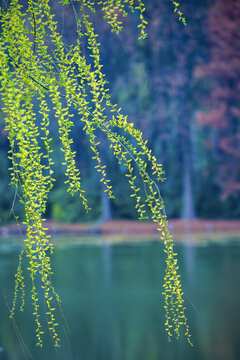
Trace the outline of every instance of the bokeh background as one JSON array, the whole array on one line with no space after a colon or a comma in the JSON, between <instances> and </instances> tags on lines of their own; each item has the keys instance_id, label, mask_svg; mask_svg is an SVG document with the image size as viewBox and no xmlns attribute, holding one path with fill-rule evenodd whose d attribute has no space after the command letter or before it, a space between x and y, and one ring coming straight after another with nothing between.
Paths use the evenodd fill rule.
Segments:
<instances>
[{"instance_id":1,"label":"bokeh background","mask_svg":"<svg viewBox=\"0 0 240 360\"><path fill-rule=\"evenodd\" d=\"M173 12L174 6L169 0L146 0L146 13L148 38L142 42L138 40L138 15L131 15L124 19L124 28L119 36L112 33L110 27L102 18L100 10L91 18L100 37L99 38L103 69L109 82L109 87L113 102L120 106L124 114L141 129L155 155L166 171L166 182L159 185L169 218L236 219L240 217L240 101L240 46L239 27L240 3L236 0L208 0L202 1L186 0L180 5L187 22L186 28ZM73 198L67 194L64 175L63 157L61 153L56 120L52 118L51 128L53 138L56 184L51 192L46 217L57 221L78 222L115 219L136 219L137 215L124 174L124 170L118 166L104 138L102 138L102 156L115 189L116 200L110 202L105 195L104 190L101 186L91 158L88 141L83 134L82 126L76 114L74 119L75 125L72 134L74 141L73 148L77 153L77 164L81 170L85 191L93 211L86 214L82 208L78 198ZM9 188L8 168L10 164L7 156L8 148L7 135L4 131L4 121L0 113L0 157L1 161L0 174L0 219L3 224L13 221L10 211L14 197L14 189ZM52 4L65 43L69 45L75 42L76 21L73 7L69 6L64 9L55 0ZM15 211L22 219L23 215L22 205L15 203ZM79 3L75 2L75 8L78 12ZM84 50L87 56L88 50L85 45Z\"/></svg>"},{"instance_id":2,"label":"bokeh background","mask_svg":"<svg viewBox=\"0 0 240 360\"><path fill-rule=\"evenodd\" d=\"M55 185L50 194L46 215L53 233L64 232L61 236L52 236L56 246L52 260L54 275L53 280L62 300L62 310L57 310L61 340L61 349L54 349L45 322L44 349L36 348L35 328L31 302L31 286L25 258L23 265L26 282L26 307L24 313L16 312L15 325L8 318L14 290L14 281L21 244L21 239L17 225L13 236L14 219L11 213L12 206L20 220L24 219L24 210L19 201L15 201L15 189L9 187L9 167L7 134L4 130L4 120L0 111L0 360L48 359L80 360L239 360L240 290L239 286L240 264L240 39L239 31L240 0L182 0L179 6L187 20L186 28L178 19L170 0L145 0L148 38L142 41L138 40L138 16L133 14L124 19L124 28L118 36L112 33L99 10L91 18L98 32L103 69L108 80L113 102L118 104L131 122L141 129L158 161L163 164L167 180L159 185L168 217L176 220L170 230L174 232L185 301L194 348L189 346L183 336L180 340L169 343L164 327L164 313L162 291L165 262L163 246L152 230L141 235L148 223L139 228L131 225L137 216L123 168L117 165L105 139L101 139L101 154L117 198L110 202L101 186L82 127L76 114L74 118L75 126L72 131L73 144L87 197L92 211L86 214L78 198L71 197L66 191L63 161L56 120L52 116L51 127L53 149ZM52 0L51 4L66 46L75 42L76 21L72 4L63 9L57 0ZM74 230L89 237L71 236L65 232ZM41 319L45 319L45 302L41 297ZM105 224L105 233L94 227L96 223ZM116 237L116 232L126 230L132 234ZM205 220L201 232L193 227ZM217 233L213 225L213 219L218 219ZM1 6L6 6L10 1L0 0ZM86 228L73 224L87 222ZM75 11L79 11L79 3L74 1ZM88 48L83 44L83 50L88 58ZM22 6L27 6L27 0L21 0ZM139 233L132 238L135 229ZM41 293L41 281L37 285ZM71 227L64 227L67 221Z\"/></svg>"}]
</instances>

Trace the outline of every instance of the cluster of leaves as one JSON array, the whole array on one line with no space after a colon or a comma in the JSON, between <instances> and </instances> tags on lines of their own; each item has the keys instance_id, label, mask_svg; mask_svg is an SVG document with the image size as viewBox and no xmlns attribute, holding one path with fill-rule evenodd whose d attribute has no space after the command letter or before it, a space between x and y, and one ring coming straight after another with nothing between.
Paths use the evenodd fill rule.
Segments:
<instances>
[{"instance_id":1,"label":"cluster of leaves","mask_svg":"<svg viewBox=\"0 0 240 360\"><path fill-rule=\"evenodd\" d=\"M54 182L54 178L50 129L50 107L53 109L58 126L64 160L66 179L69 194L78 194L86 211L90 209L83 189L80 172L76 165L76 154L72 149L71 129L74 125L72 120L73 110L77 111L79 120L84 124L83 129L88 139L96 169L101 174L101 180L110 199L115 196L100 155L99 132L105 135L119 164L126 168L126 173L140 220L146 220L146 207L151 210L151 219L157 223L161 238L165 245L167 260L164 288L166 319L166 328L169 338L174 334L180 337L180 327L185 328L185 335L190 343L190 336L186 318L181 285L179 277L176 255L173 250L173 241L169 231L164 207L156 181L164 181L162 167L156 160L139 130L135 129L133 123L129 123L118 107L111 103L100 61L98 37L88 15L95 10L94 2L87 0L80 1L80 14L75 10L77 25L77 40L75 45L67 46L63 42L48 0L29 0L24 7L18 0L11 0L10 5L0 11L1 34L0 41L0 92L4 105L3 109L10 147L11 170L11 184L16 187L16 192L25 209L27 236L24 240L15 282L15 291L11 317L14 313L19 289L22 293L20 311L24 308L24 279L22 267L22 257L26 255L32 284L32 300L36 325L37 345L42 346L42 331L39 310L39 296L35 282L40 278L47 310L48 327L55 345L59 347L59 341L55 316L55 304L60 301L51 280L52 272L50 257L53 247L44 225L47 199ZM145 37L145 22L143 18L144 6L140 0L136 7L133 0L123 1L99 1L105 17L115 32L120 32L122 24L118 14L127 15L127 10L140 12L141 39ZM138 171L138 175L142 181L144 192L144 198L138 194L140 189L136 186L136 177L133 172L135 166ZM82 48L85 38L92 61L88 63ZM40 126L36 120L36 112L42 115ZM67 6L69 1L62 2Z\"/></svg>"},{"instance_id":2,"label":"cluster of leaves","mask_svg":"<svg viewBox=\"0 0 240 360\"><path fill-rule=\"evenodd\" d=\"M185 27L186 25L186 20L184 16L183 18L183 11L182 13L179 9L179 3L175 2L177 1L172 1L172 2L174 6L174 12L177 13L178 17L179 15L179 21L181 21L184 25Z\"/></svg>"}]
</instances>

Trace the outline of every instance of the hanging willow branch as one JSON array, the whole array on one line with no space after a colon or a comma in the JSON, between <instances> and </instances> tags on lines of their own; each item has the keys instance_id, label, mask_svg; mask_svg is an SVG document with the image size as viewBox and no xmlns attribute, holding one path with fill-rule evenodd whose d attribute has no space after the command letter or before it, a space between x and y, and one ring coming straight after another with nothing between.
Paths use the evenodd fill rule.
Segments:
<instances>
[{"instance_id":1,"label":"hanging willow branch","mask_svg":"<svg viewBox=\"0 0 240 360\"><path fill-rule=\"evenodd\" d=\"M136 202L136 208L140 220L146 220L146 207L151 209L151 219L157 223L161 238L165 246L167 268L164 277L164 289L166 321L165 325L170 340L174 332L179 338L181 326L190 344L191 342L187 322L176 256L173 249L173 239L169 232L164 205L156 181L164 181L162 165L157 163L140 131L121 114L121 109L112 104L100 62L98 36L89 18L89 13L95 13L96 4L90 0L81 0L79 14L74 7L77 24L77 43L66 50L49 5L49 0L29 0L24 8L18 0L12 0L6 9L0 9L1 36L0 41L0 87L1 98L4 104L5 126L10 144L11 174L11 184L21 191L20 199L25 209L27 233L23 250L19 257L19 264L16 275L14 298L10 316L13 317L17 303L18 292L21 291L21 299L20 311L24 306L24 278L22 268L22 259L25 255L28 260L28 268L32 284L31 293L36 325L37 344L42 347L42 334L39 307L39 296L36 286L36 279L40 278L47 309L46 313L49 330L54 341L55 346L59 346L54 304L60 301L51 280L52 272L50 256L54 249L44 223L44 217L48 195L54 183L54 178L50 130L50 108L54 110L55 117L58 124L65 169L68 191L73 195L78 194L86 211L90 210L81 183L81 176L76 164L76 154L72 149L71 129L77 119L73 119L73 108L77 109L78 114L77 118L84 124L83 130L88 138L96 170L101 174L101 178L109 198L114 198L113 190L100 156L98 136L100 129L105 135L118 162L126 168L126 176ZM130 11L138 11L140 20L140 40L146 37L145 28L147 23L143 16L145 8L141 0L110 0L97 2L113 31L117 33L122 29L122 17L127 16ZM80 48L85 37L92 61L89 64ZM134 173L134 166L138 171L138 175L142 181L144 196L140 196L140 190L136 185L136 177ZM73 1L63 0L61 4L66 5ZM37 122L37 117L41 116L41 123Z\"/></svg>"}]
</instances>

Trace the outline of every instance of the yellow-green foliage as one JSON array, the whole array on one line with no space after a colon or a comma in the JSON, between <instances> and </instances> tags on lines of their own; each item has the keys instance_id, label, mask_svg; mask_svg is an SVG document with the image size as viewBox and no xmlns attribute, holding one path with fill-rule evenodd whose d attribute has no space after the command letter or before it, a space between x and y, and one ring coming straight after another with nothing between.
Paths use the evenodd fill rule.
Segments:
<instances>
[{"instance_id":1,"label":"yellow-green foliage","mask_svg":"<svg viewBox=\"0 0 240 360\"><path fill-rule=\"evenodd\" d=\"M51 142L49 123L56 120L50 114L50 106L53 110L58 123L61 148L65 158L64 163L68 191L73 195L78 194L85 209L89 210L81 183L80 173L76 166L76 155L72 148L71 129L74 125L74 121L82 121L96 165L96 170L100 172L108 197L114 197L113 190L100 157L98 136L100 130L104 133L119 163L125 166L127 176L135 202L140 221L146 219L146 207L151 208L151 219L157 223L161 238L165 245L167 267L164 279L164 288L166 321L165 325L169 338L175 333L178 338L182 326L189 343L190 339L183 301L183 295L178 270L176 255L173 249L173 241L168 229L168 225L162 199L156 182L164 180L162 166L158 163L143 139L141 131L137 130L111 101L106 86L106 82L100 62L98 38L88 13L95 12L95 2L90 0L81 0L79 15L75 10L73 1L67 0L60 1L64 5L70 4L74 8L77 24L77 44L66 48L59 33L48 0L28 0L23 7L18 0L11 0L8 6L0 10L1 35L0 40L0 70L1 96L10 146L11 172L11 184L15 186L19 198L25 208L27 233L19 260L19 264L16 275L14 299L10 317L14 315L19 289L21 293L21 311L24 306L24 279L22 269L22 259L25 254L28 260L28 268L32 284L31 294L36 324L37 345L42 346L42 334L39 310L39 296L36 286L36 280L40 278L47 308L46 313L49 327L55 346L59 345L55 315L55 305L60 302L52 283L52 271L50 257L53 247L44 224L44 216L48 194L54 184ZM132 11L138 12L140 20L140 38L145 38L144 4L139 0L108 0L96 2L102 9L103 15L116 33L122 29L122 18ZM87 61L82 50L82 41L86 38L92 61L90 65ZM134 167L138 170L144 191L144 197L140 197L140 189L136 187ZM77 109L79 115L73 119L73 108ZM36 112L41 118L40 126L36 121Z\"/></svg>"},{"instance_id":2,"label":"yellow-green foliage","mask_svg":"<svg viewBox=\"0 0 240 360\"><path fill-rule=\"evenodd\" d=\"M186 25L186 20L184 16L183 18L183 13L180 11L178 7L179 7L179 3L178 3L175 1L171 0L172 4L173 2L174 8L174 12L177 13L178 17L179 17L179 21L181 21L184 25L185 27Z\"/></svg>"}]
</instances>

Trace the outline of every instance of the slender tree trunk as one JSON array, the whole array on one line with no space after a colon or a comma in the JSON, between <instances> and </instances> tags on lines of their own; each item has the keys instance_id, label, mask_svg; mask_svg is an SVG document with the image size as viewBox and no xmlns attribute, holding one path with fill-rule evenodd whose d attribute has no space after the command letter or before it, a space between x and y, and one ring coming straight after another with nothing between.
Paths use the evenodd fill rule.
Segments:
<instances>
[{"instance_id":1,"label":"slender tree trunk","mask_svg":"<svg viewBox=\"0 0 240 360\"><path fill-rule=\"evenodd\" d=\"M105 190L105 187L102 183L101 188L101 221L104 222L108 221L112 219L111 202L107 194L104 190Z\"/></svg>"},{"instance_id":2,"label":"slender tree trunk","mask_svg":"<svg viewBox=\"0 0 240 360\"><path fill-rule=\"evenodd\" d=\"M102 182L101 184L101 189L100 187L101 195L101 219L100 217L101 222L105 222L111 220L112 218L111 201L108 197L108 195L106 191L105 193L106 188L104 184ZM101 132L100 139L101 156L103 163L107 165L106 173L107 172L108 172L108 166L110 162L108 152L106 151L107 147L106 139L105 138ZM108 173L107 173L107 177L108 177Z\"/></svg>"},{"instance_id":3,"label":"slender tree trunk","mask_svg":"<svg viewBox=\"0 0 240 360\"><path fill-rule=\"evenodd\" d=\"M182 214L182 218L185 219L190 220L194 218L195 218L195 213L193 197L193 192L191 175L191 166L189 156L186 154L184 154L183 167L183 197Z\"/></svg>"}]
</instances>

